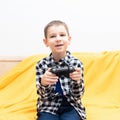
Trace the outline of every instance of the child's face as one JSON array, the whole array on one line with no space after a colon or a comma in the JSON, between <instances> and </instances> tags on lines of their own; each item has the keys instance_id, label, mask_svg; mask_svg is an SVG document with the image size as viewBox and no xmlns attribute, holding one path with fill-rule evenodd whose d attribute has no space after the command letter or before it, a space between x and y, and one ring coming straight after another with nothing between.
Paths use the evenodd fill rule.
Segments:
<instances>
[{"instance_id":1,"label":"child's face","mask_svg":"<svg viewBox=\"0 0 120 120\"><path fill-rule=\"evenodd\" d=\"M62 25L57 25L59 26L54 25L54 26L49 27L47 31L47 38L44 39L44 42L46 46L50 48L53 54L56 54L56 52L59 56L59 53L65 53L70 43L71 39L71 38L68 34L66 28Z\"/></svg>"}]
</instances>

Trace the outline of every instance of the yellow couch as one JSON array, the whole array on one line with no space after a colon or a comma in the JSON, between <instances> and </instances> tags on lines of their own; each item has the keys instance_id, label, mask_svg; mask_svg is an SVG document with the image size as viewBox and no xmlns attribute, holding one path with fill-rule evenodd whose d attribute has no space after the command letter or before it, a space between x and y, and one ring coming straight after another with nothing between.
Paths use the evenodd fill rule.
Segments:
<instances>
[{"instance_id":1,"label":"yellow couch","mask_svg":"<svg viewBox=\"0 0 120 120\"><path fill-rule=\"evenodd\" d=\"M120 120L120 51L104 51L102 52L85 52L71 53L75 56L81 60L84 64L84 75L85 89L85 93L82 99L84 106L85 104L87 116L87 120ZM35 82L35 66L36 62L46 56L46 54L42 54L38 55L35 55L28 57L24 59L16 65L10 70L7 73L0 77L0 120L35 120L36 116L36 100L37 98Z\"/></svg>"}]
</instances>

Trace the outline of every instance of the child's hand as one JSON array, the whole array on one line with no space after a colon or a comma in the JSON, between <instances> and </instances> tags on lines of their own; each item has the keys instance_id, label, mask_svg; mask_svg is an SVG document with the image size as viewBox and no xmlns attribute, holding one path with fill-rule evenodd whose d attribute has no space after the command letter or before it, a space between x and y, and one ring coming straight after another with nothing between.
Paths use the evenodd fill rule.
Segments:
<instances>
[{"instance_id":1,"label":"child's hand","mask_svg":"<svg viewBox=\"0 0 120 120\"><path fill-rule=\"evenodd\" d=\"M80 82L81 76L81 69L79 68L75 68L75 71L69 74L70 78L76 81Z\"/></svg>"},{"instance_id":2,"label":"child's hand","mask_svg":"<svg viewBox=\"0 0 120 120\"><path fill-rule=\"evenodd\" d=\"M42 85L45 86L49 85L56 84L56 83L58 80L58 76L57 76L49 71L51 70L49 68L44 74L42 77L41 82Z\"/></svg>"}]
</instances>

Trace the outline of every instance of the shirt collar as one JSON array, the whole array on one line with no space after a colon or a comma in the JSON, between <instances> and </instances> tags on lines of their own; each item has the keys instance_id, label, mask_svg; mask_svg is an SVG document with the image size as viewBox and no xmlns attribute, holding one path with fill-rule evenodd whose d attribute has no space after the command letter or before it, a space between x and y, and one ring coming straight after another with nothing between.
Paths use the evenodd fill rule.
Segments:
<instances>
[{"instance_id":1,"label":"shirt collar","mask_svg":"<svg viewBox=\"0 0 120 120\"><path fill-rule=\"evenodd\" d=\"M66 56L63 58L59 60L59 64L62 64L63 62L67 64L69 64L71 56L71 55L70 51L66 51ZM57 64L54 60L52 53L50 53L49 58L49 62L50 60L51 64Z\"/></svg>"}]
</instances>

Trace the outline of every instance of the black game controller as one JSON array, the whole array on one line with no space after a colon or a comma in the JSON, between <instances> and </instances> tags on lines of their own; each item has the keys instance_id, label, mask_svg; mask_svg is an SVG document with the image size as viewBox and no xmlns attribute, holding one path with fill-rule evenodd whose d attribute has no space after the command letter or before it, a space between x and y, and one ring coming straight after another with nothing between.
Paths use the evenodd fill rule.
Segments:
<instances>
[{"instance_id":1,"label":"black game controller","mask_svg":"<svg viewBox=\"0 0 120 120\"><path fill-rule=\"evenodd\" d=\"M70 75L68 74L75 71L74 67L70 66L66 66L62 67L54 66L56 67L52 67L50 70L50 72L51 72L57 75L58 76L59 76L63 75L68 77Z\"/></svg>"}]
</instances>

